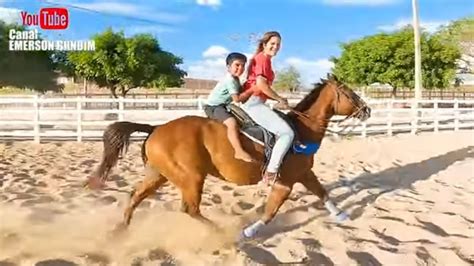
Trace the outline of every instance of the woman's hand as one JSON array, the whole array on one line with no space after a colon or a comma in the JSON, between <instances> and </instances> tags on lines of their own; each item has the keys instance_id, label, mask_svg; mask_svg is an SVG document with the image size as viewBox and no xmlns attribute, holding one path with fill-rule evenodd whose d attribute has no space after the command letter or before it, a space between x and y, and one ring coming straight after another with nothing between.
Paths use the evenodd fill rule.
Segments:
<instances>
[{"instance_id":1,"label":"woman's hand","mask_svg":"<svg viewBox=\"0 0 474 266\"><path fill-rule=\"evenodd\" d=\"M287 99L282 97L279 97L277 106L278 106L279 109L290 109L290 107Z\"/></svg>"}]
</instances>

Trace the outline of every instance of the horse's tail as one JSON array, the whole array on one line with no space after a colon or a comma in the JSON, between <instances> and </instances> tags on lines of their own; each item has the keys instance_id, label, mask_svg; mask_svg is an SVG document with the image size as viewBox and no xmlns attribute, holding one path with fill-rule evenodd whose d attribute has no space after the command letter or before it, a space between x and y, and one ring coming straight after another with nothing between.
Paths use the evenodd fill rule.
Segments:
<instances>
[{"instance_id":1,"label":"horse's tail","mask_svg":"<svg viewBox=\"0 0 474 266\"><path fill-rule=\"evenodd\" d=\"M123 121L119 122L116 122L108 126L105 130L103 136L103 148L104 148L102 161L96 171L95 175L91 178L96 179L95 182L100 181L101 185L105 182L111 169L117 164L119 157L127 152L130 141L131 134L135 132L143 132L151 134L155 128L155 126L144 124ZM90 180L88 186L93 185Z\"/></svg>"}]
</instances>

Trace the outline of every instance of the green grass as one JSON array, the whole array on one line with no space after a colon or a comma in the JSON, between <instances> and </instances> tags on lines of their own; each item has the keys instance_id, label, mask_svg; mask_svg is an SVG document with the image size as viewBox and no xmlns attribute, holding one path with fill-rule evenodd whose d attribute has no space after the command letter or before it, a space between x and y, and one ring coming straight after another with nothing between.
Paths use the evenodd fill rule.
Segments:
<instances>
[{"instance_id":1,"label":"green grass","mask_svg":"<svg viewBox=\"0 0 474 266\"><path fill-rule=\"evenodd\" d=\"M5 87L0 87L0 95L32 95L37 94L37 92L33 90L26 88L21 88L9 86Z\"/></svg>"},{"instance_id":2,"label":"green grass","mask_svg":"<svg viewBox=\"0 0 474 266\"><path fill-rule=\"evenodd\" d=\"M0 87L0 95L31 95L40 94L42 93L28 88L23 88L11 86L6 86L4 87ZM66 83L62 92L63 93L80 93L81 91L79 85L72 83Z\"/></svg>"}]
</instances>

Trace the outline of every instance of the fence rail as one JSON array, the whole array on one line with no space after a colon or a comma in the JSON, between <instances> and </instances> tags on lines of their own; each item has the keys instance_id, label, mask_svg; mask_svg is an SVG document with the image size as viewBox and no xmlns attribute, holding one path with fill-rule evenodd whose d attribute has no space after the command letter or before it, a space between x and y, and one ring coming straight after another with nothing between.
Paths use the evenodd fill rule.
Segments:
<instances>
[{"instance_id":1,"label":"fence rail","mask_svg":"<svg viewBox=\"0 0 474 266\"><path fill-rule=\"evenodd\" d=\"M185 115L193 115L204 116L203 108L204 100L200 98L196 99L169 99L165 98L153 99L143 99L121 98L117 99L99 98L47 98L34 97L30 98L0 98L0 140L23 139L31 139L37 142L44 140L100 140L105 126L116 121L128 121L152 124L162 124ZM355 135L365 137L369 135L408 133L414 134L418 132L427 131L436 132L450 130L474 129L474 100L424 100L417 102L413 100L379 99L367 100L372 109L372 116L368 121L346 120L341 126L339 122L345 117L336 116L330 121L328 134L337 135ZM145 135L137 133L134 137L140 138ZM291 105L299 100L290 100ZM90 104L101 104L91 108ZM150 105L152 109L142 108Z\"/></svg>"},{"instance_id":2,"label":"fence rail","mask_svg":"<svg viewBox=\"0 0 474 266\"><path fill-rule=\"evenodd\" d=\"M137 99L158 99L162 98L177 99L185 99L207 97L211 90L198 90L192 91L184 89L181 91L177 90L160 92L153 91L145 92L135 92L133 91L127 94L126 98ZM452 100L456 99L463 100L474 100L474 89L470 88L457 89L449 88L444 89L422 90L422 96L424 100L432 100L436 99L443 100ZM413 90L398 89L394 95L390 89L371 88L367 90L361 89L355 89L361 93L364 91L364 95L370 98L377 99L412 99L415 95ZM75 98L79 97L92 98L112 98L111 93L106 93L102 92L95 92L87 94L83 93L60 93L44 94L43 97L54 98ZM299 99L309 92L304 90L291 93L289 92L282 92L280 93L291 99ZM6 95L7 98L14 97L34 97L34 95ZM4 97L1 94L0 97Z\"/></svg>"},{"instance_id":3,"label":"fence rail","mask_svg":"<svg viewBox=\"0 0 474 266\"><path fill-rule=\"evenodd\" d=\"M424 99L431 100L435 99L442 100L452 100L456 99L463 100L474 100L474 91L470 90L424 90L422 93L422 98ZM414 91L408 91L404 90L396 91L394 96L391 91L376 90L372 90L368 92L367 91L366 96L376 99L388 99L393 97L396 99L412 99L415 95Z\"/></svg>"}]
</instances>

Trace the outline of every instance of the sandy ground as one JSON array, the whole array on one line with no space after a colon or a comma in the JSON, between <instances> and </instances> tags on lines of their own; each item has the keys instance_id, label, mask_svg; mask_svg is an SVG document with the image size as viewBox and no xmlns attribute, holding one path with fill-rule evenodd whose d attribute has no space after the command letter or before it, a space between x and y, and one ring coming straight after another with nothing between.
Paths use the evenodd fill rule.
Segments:
<instances>
[{"instance_id":1,"label":"sandy ground","mask_svg":"<svg viewBox=\"0 0 474 266\"><path fill-rule=\"evenodd\" d=\"M265 196L265 190L258 186L238 187L213 178L207 180L201 209L207 217L217 222L224 229L219 232L179 212L180 194L173 186L166 186L141 204L127 233L120 236L109 234L115 224L120 221L131 187L142 178L144 169L140 157L140 143L132 143L130 150L113 173L107 189L99 192L82 189L81 183L100 161L103 144L66 142L35 144L28 142L0 143L0 265L256 265L301 264L314 265L473 265L474 258L474 133L470 131L435 134L428 133L417 136L373 137L365 139L326 140L316 157L315 171L336 202L351 215L351 220L337 225L321 206L318 198L297 185L275 219L259 234L259 238L237 249L231 244L242 226L258 218L262 209L260 205Z\"/></svg>"}]
</instances>

